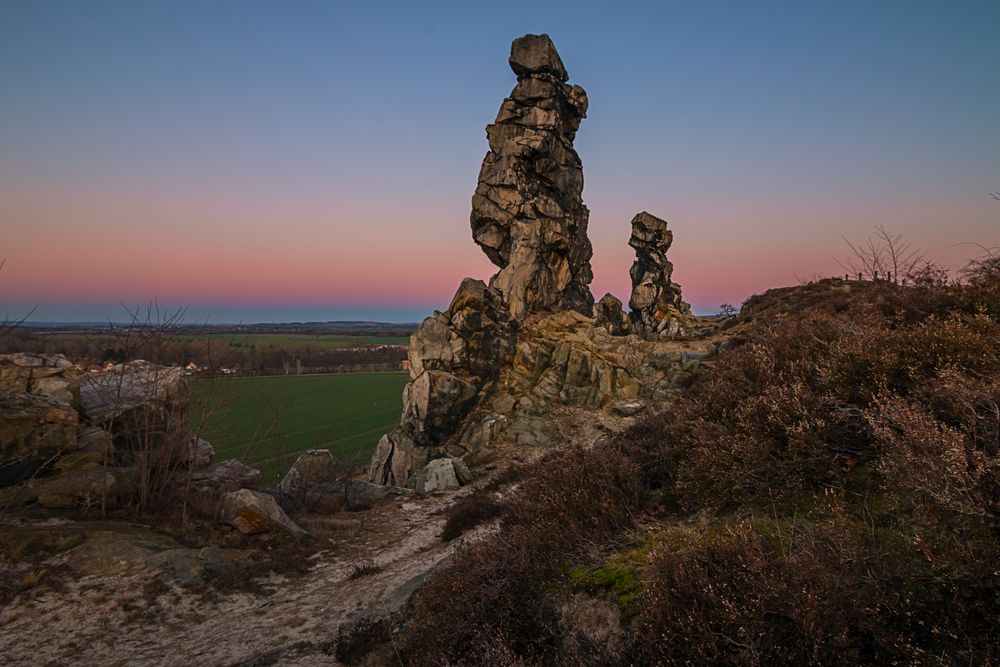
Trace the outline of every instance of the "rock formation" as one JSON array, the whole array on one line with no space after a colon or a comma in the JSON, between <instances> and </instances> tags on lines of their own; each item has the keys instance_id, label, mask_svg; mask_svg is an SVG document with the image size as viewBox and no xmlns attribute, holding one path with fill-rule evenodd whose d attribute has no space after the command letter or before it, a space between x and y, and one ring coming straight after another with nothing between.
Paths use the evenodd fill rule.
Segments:
<instances>
[{"instance_id":1,"label":"rock formation","mask_svg":"<svg viewBox=\"0 0 1000 667\"><path fill-rule=\"evenodd\" d=\"M616 336L627 335L630 331L629 322L623 310L622 303L618 298L608 292L595 304L593 316L596 322L597 326L602 326L610 333Z\"/></svg>"},{"instance_id":2,"label":"rock formation","mask_svg":"<svg viewBox=\"0 0 1000 667\"><path fill-rule=\"evenodd\" d=\"M566 83L568 75L550 39L545 35L526 35L513 42L509 63L519 80L487 131L490 149L484 160L472 205L471 223L474 240L500 269L487 284L466 278L447 310L425 319L409 341L410 381L404 391L401 425L381 439L367 475L371 484L409 486L423 492L466 483L471 477L466 464L487 458L497 441L542 447L565 435L554 433L548 416L552 410L602 409L627 400L631 406L644 389L637 377L642 359L633 336L619 300L608 294L595 308L590 289L592 248L587 235L588 211L581 200L584 174L572 141L588 106L584 90ZM679 312L684 309L664 255L670 243L666 223L642 213L633 224L633 246L641 253L632 272L636 287L633 296L641 324L668 313L666 303Z\"/></svg>"},{"instance_id":3,"label":"rock formation","mask_svg":"<svg viewBox=\"0 0 1000 667\"><path fill-rule=\"evenodd\" d=\"M678 334L681 324L681 319L690 314L690 307L681 300L681 286L671 281L673 266L667 258L667 252L672 243L673 235L665 221L644 211L634 217L631 223L632 232L629 244L636 252L636 258L630 270L632 289L629 305L631 311L630 316L635 333L645 337Z\"/></svg>"},{"instance_id":4,"label":"rock formation","mask_svg":"<svg viewBox=\"0 0 1000 667\"><path fill-rule=\"evenodd\" d=\"M118 365L101 372L81 374L63 355L14 354L0 356L0 507L15 508L31 505L52 509L111 507L125 502L144 503L155 488L161 492L180 485L186 489L189 508L210 517L216 514L225 493L259 485L261 472L234 459L211 466L214 451L209 443L193 435L189 421L187 385L180 368L165 368L141 360Z\"/></svg>"},{"instance_id":5,"label":"rock formation","mask_svg":"<svg viewBox=\"0 0 1000 667\"><path fill-rule=\"evenodd\" d=\"M369 470L369 478L373 483L403 486L414 472L420 471L429 461L429 447L444 445L482 395L489 393L499 374L500 368L512 358L516 323L510 321L500 292L478 280L467 278L462 282L448 309L425 319L411 337L409 352L410 380L404 390L401 426L380 440Z\"/></svg>"},{"instance_id":6,"label":"rock formation","mask_svg":"<svg viewBox=\"0 0 1000 667\"><path fill-rule=\"evenodd\" d=\"M590 292L592 248L587 233L589 211L582 201L583 177L581 161L572 144L587 109L587 95L581 87L564 83L569 78L550 38L544 35L526 35L513 41L509 62L519 80L508 98L502 103L495 123L486 128L490 149L483 162L472 204L471 224L474 240L500 269L489 284L500 292L511 318L518 319L535 310L576 310L589 316L594 301Z\"/></svg>"}]
</instances>

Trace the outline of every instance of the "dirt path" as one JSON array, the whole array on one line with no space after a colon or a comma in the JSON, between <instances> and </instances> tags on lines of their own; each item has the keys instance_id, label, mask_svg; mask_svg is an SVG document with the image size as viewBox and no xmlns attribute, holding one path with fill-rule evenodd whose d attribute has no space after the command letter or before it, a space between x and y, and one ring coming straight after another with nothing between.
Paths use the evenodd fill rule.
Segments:
<instances>
[{"instance_id":1,"label":"dirt path","mask_svg":"<svg viewBox=\"0 0 1000 667\"><path fill-rule=\"evenodd\" d=\"M159 595L144 593L152 580L164 578L162 573L141 572L100 577L90 576L67 582L62 590L47 591L31 599L17 599L0 612L0 665L266 665L336 665L330 651L340 625L355 614L397 609L438 563L449 556L462 540L444 544L439 537L445 517L439 512L469 491L456 493L391 501L353 517L354 525L342 527L340 543L314 555L315 565L305 574L292 577L272 576L263 581L270 594L240 592L213 597L200 595L173 583L163 587ZM382 568L372 574L351 578L358 564L370 560ZM140 613L149 609L151 596L155 613Z\"/></svg>"}]
</instances>

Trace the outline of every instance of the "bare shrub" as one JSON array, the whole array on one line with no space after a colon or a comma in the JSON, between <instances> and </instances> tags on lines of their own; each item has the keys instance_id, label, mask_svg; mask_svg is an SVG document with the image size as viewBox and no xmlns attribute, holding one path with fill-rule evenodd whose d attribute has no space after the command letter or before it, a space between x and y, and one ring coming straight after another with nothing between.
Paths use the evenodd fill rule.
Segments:
<instances>
[{"instance_id":1,"label":"bare shrub","mask_svg":"<svg viewBox=\"0 0 1000 667\"><path fill-rule=\"evenodd\" d=\"M502 515L504 509L502 504L497 501L492 493L478 491L459 500L449 509L446 521L442 531L442 541L450 541L455 539L465 532Z\"/></svg>"},{"instance_id":2,"label":"bare shrub","mask_svg":"<svg viewBox=\"0 0 1000 667\"><path fill-rule=\"evenodd\" d=\"M867 414L880 450L878 465L886 492L914 512L935 511L944 519L955 515L994 518L988 491L983 488L985 481L1000 479L1000 459L997 455L995 439L991 444L992 452L976 447L974 438L970 439L962 431L942 423L925 407L894 397L878 403Z\"/></svg>"},{"instance_id":3,"label":"bare shrub","mask_svg":"<svg viewBox=\"0 0 1000 667\"><path fill-rule=\"evenodd\" d=\"M348 576L348 579L355 580L371 576L380 572L384 569L383 566L371 560L366 560L356 565Z\"/></svg>"}]
</instances>

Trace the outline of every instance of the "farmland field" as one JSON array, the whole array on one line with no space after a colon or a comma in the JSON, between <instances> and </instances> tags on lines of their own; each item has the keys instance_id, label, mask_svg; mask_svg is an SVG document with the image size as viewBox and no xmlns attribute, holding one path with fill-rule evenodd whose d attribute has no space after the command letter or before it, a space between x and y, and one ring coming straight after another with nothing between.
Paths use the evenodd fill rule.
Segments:
<instances>
[{"instance_id":1,"label":"farmland field","mask_svg":"<svg viewBox=\"0 0 1000 667\"><path fill-rule=\"evenodd\" d=\"M225 332L199 335L182 334L176 337L177 341L198 344L210 339L227 344L235 348L249 348L253 346L263 348L271 346L291 350L309 347L316 349L336 349L365 346L386 345L407 345L410 338L402 336L362 336L331 334L263 333L251 332ZM122 338L107 333L75 333L35 334L35 339L45 343L46 352L63 352L69 346L99 353L102 349L122 346L124 342Z\"/></svg>"},{"instance_id":2,"label":"farmland field","mask_svg":"<svg viewBox=\"0 0 1000 667\"><path fill-rule=\"evenodd\" d=\"M311 347L319 349L331 349L361 346L384 345L408 345L409 337L393 336L356 336L325 334L250 333L220 334L230 339L230 345L237 347L248 347L252 345L260 347L271 346L288 349L295 349L305 347Z\"/></svg>"},{"instance_id":3,"label":"farmland field","mask_svg":"<svg viewBox=\"0 0 1000 667\"><path fill-rule=\"evenodd\" d=\"M294 461L298 453L311 448L330 448L336 457L362 464L367 462L380 437L398 424L402 407L401 393L408 376L404 373L352 373L344 374L258 377L192 381L192 425L197 433L212 444L216 451L215 461L235 458L261 469L265 483L275 483Z\"/></svg>"}]
</instances>

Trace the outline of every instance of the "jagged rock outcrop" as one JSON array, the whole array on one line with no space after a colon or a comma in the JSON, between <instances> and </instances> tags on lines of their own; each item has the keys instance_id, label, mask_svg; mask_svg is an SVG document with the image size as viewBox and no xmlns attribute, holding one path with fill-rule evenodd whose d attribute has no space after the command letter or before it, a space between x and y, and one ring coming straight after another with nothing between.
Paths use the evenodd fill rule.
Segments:
<instances>
[{"instance_id":1,"label":"jagged rock outcrop","mask_svg":"<svg viewBox=\"0 0 1000 667\"><path fill-rule=\"evenodd\" d=\"M640 212L631 221L632 232L629 244L636 252L636 258L630 270L632 289L629 305L631 310L630 317L635 332L645 338L665 334L671 335L679 333L682 318L690 314L690 307L681 299L681 286L671 281L673 265L667 258L667 252L672 244L673 236L667 222L646 212Z\"/></svg>"},{"instance_id":2,"label":"jagged rock outcrop","mask_svg":"<svg viewBox=\"0 0 1000 667\"><path fill-rule=\"evenodd\" d=\"M628 319L623 309L622 302L612 294L606 293L594 306L594 317L597 326L602 326L611 334L617 336L627 335L630 331Z\"/></svg>"},{"instance_id":3,"label":"jagged rock outcrop","mask_svg":"<svg viewBox=\"0 0 1000 667\"><path fill-rule=\"evenodd\" d=\"M501 369L511 363L520 320L538 310L576 310L589 316L594 304L590 291L592 247L587 236L588 211L582 201L582 164L572 144L587 107L587 96L581 87L564 83L569 77L548 35L526 35L513 42L509 62L519 81L501 106L495 123L487 127L490 150L484 159L472 205L471 224L474 240L499 268L488 284L470 278L463 281L448 309L425 320L411 337L409 354L411 379L404 391L401 426L381 439L368 470L371 483L399 485L416 482L415 473L422 471L431 459L429 447L459 455L466 451L459 431L471 410L492 393Z\"/></svg>"},{"instance_id":4,"label":"jagged rock outcrop","mask_svg":"<svg viewBox=\"0 0 1000 667\"><path fill-rule=\"evenodd\" d=\"M461 284L448 309L425 319L411 337L409 353L411 380L404 389L401 425L381 439L369 467L369 482L403 486L415 471L420 470L428 461L427 447L443 446L482 395L488 394L499 375L499 370L512 358L516 323L510 320L499 291L478 280L467 278Z\"/></svg>"},{"instance_id":5,"label":"jagged rock outcrop","mask_svg":"<svg viewBox=\"0 0 1000 667\"><path fill-rule=\"evenodd\" d=\"M181 369L162 367L142 361L120 364L102 372L82 374L62 355L17 354L0 356L0 505L13 508L33 503L45 508L109 507L129 499L147 498L153 486L166 490L172 483L190 485L189 492L206 497L205 507L212 511L221 493L259 482L260 472L249 468L237 479L220 479L226 464L210 467L214 452L211 444L193 435L189 422L188 391ZM257 475L248 481L247 470Z\"/></svg>"},{"instance_id":6,"label":"jagged rock outcrop","mask_svg":"<svg viewBox=\"0 0 1000 667\"><path fill-rule=\"evenodd\" d=\"M592 247L587 235L589 211L582 201L583 178L582 163L572 144L587 109L587 95L581 87L564 83L569 77L548 35L526 35L513 41L509 63L519 80L508 98L503 101L495 123L486 127L490 149L484 159L472 203L471 225L475 241L501 270L490 280L490 286L500 291L511 318L518 319L535 310L576 310L589 316L594 302L590 291Z\"/></svg>"},{"instance_id":7,"label":"jagged rock outcrop","mask_svg":"<svg viewBox=\"0 0 1000 667\"><path fill-rule=\"evenodd\" d=\"M515 406L524 413L538 412L555 405L573 405L598 408L613 400L635 398L639 393L640 385L626 368L621 365L611 351L615 347L609 336L602 337L594 332L595 321L576 312L568 311L541 318L526 330L518 341L515 358L504 383L506 388L519 396Z\"/></svg>"},{"instance_id":8,"label":"jagged rock outcrop","mask_svg":"<svg viewBox=\"0 0 1000 667\"><path fill-rule=\"evenodd\" d=\"M8 486L26 480L40 472L60 455L75 451L79 415L69 404L49 396L0 389L0 487Z\"/></svg>"}]
</instances>

